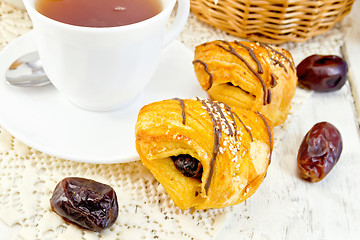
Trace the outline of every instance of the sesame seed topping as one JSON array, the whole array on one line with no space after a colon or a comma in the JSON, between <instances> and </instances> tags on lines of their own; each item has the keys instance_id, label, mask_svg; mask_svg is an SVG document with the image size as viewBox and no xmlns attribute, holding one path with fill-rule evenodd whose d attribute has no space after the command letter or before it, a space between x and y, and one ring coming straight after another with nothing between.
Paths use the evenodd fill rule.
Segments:
<instances>
[{"instance_id":1,"label":"sesame seed topping","mask_svg":"<svg viewBox=\"0 0 360 240\"><path fill-rule=\"evenodd\" d=\"M202 103L201 108L206 110L200 114L202 115L206 114L209 115L213 124L214 142L213 154L212 158L210 162L210 171L208 177L205 182L205 189L207 193L210 187L212 175L213 175L215 165L215 161L219 153L222 154L226 152L232 155L231 161L234 167L232 175L234 181L240 181L240 176L235 173L240 171L241 164L239 162L240 159L246 155L246 151L241 150L241 140L244 133L249 133L251 139L253 142L251 131L250 133L251 128L245 125L242 121L231 109L228 105L220 102L212 101L208 99L202 99L202 101L198 98L196 99ZM182 136L176 136L177 139ZM241 124L237 125L240 121Z\"/></svg>"}]
</instances>

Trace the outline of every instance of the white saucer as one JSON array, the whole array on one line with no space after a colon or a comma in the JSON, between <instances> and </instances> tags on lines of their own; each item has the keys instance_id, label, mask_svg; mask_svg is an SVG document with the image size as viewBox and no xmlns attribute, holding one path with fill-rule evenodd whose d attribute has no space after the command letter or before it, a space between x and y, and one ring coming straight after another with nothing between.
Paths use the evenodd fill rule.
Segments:
<instances>
[{"instance_id":1,"label":"white saucer","mask_svg":"<svg viewBox=\"0 0 360 240\"><path fill-rule=\"evenodd\" d=\"M135 125L138 112L142 106L151 102L178 97L178 98L207 97L206 93L202 90L196 79L192 65L193 53L180 42L175 41L164 50L158 69L149 85L133 102L125 108L109 112L90 112L77 108L70 103L52 86L36 88L22 88L11 86L6 83L5 76L6 71L13 61L23 54L36 50L33 30L13 41L0 52L0 124L19 140L33 148L53 156L75 161L93 163L115 163L139 160L135 147Z\"/></svg>"}]
</instances>

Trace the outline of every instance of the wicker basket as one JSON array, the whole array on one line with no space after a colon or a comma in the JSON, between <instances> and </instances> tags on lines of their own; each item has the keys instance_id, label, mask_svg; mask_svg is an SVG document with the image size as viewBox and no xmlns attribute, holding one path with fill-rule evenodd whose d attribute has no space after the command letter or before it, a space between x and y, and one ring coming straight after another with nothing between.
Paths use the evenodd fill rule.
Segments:
<instances>
[{"instance_id":1,"label":"wicker basket","mask_svg":"<svg viewBox=\"0 0 360 240\"><path fill-rule=\"evenodd\" d=\"M277 44L291 41L296 42L301 42L305 41L311 37L327 31L337 22L350 12L354 0L218 0L217 4L212 0L191 0L191 11L202 21L208 23L233 35L255 41Z\"/></svg>"}]
</instances>

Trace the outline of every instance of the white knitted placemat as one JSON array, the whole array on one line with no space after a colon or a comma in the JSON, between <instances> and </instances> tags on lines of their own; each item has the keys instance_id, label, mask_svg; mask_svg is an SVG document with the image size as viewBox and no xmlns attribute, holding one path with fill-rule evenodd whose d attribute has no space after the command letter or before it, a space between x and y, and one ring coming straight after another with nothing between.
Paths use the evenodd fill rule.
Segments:
<instances>
[{"instance_id":1,"label":"white knitted placemat","mask_svg":"<svg viewBox=\"0 0 360 240\"><path fill-rule=\"evenodd\" d=\"M23 10L17 9L6 3L0 0L0 50L8 43L15 38L23 34L32 29L32 24L29 17Z\"/></svg>"},{"instance_id":2,"label":"white knitted placemat","mask_svg":"<svg viewBox=\"0 0 360 240\"><path fill-rule=\"evenodd\" d=\"M10 227L18 229L20 238L27 239L169 239L213 239L224 225L227 213L232 211L233 207L197 211L193 212L181 210L175 206L162 187L153 177L149 171L139 162L106 165L78 163L49 156L23 144L13 137L4 129L0 127L0 200L0 219ZM67 223L51 211L49 200L56 184L62 179L70 176L85 177L111 185L117 193L119 205L119 216L117 221L110 229L97 233L82 230ZM282 45L292 53L296 63L300 61L307 56L315 53L324 54L340 54L340 50L346 31L350 26L349 20L337 25L330 31L305 43L297 44L290 43ZM0 49L4 47L9 41L31 29L32 25L26 13L16 9L0 0ZM195 46L204 42L219 39L231 40L238 39L199 21L191 13L188 22L179 39L192 50ZM310 95L309 91L298 89L292 105L292 110L286 123L275 129L275 147L281 140L297 111Z\"/></svg>"}]
</instances>

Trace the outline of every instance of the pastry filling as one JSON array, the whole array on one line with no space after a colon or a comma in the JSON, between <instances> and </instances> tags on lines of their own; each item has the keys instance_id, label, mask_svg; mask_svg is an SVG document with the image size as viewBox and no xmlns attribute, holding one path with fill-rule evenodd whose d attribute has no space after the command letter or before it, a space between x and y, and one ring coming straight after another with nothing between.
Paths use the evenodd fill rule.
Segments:
<instances>
[{"instance_id":1,"label":"pastry filling","mask_svg":"<svg viewBox=\"0 0 360 240\"><path fill-rule=\"evenodd\" d=\"M239 86L234 85L230 82L229 82L225 84L227 84L227 85L238 88L244 92L244 93L249 94L254 97L256 97L254 95L249 92L245 90Z\"/></svg>"},{"instance_id":2,"label":"pastry filling","mask_svg":"<svg viewBox=\"0 0 360 240\"><path fill-rule=\"evenodd\" d=\"M190 155L186 154L181 154L177 156L171 156L172 161L173 161L175 166L184 176L191 177L197 179L201 179L203 171L203 168L201 163Z\"/></svg>"}]
</instances>

